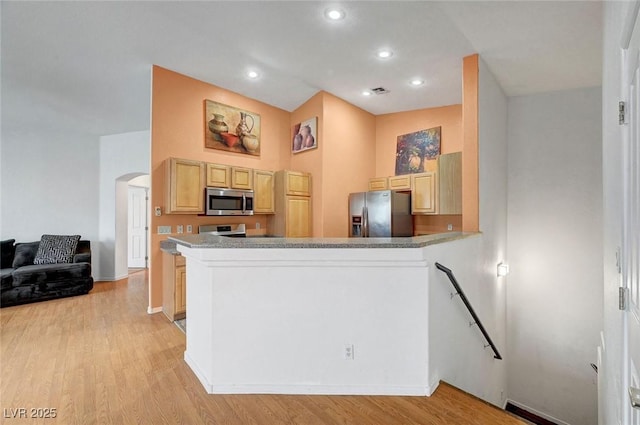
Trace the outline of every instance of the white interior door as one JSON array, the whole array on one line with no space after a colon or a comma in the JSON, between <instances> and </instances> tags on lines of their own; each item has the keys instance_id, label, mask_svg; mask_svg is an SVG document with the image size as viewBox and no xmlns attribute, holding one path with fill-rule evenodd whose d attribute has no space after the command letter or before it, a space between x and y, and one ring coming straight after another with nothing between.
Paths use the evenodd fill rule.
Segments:
<instances>
[{"instance_id":1,"label":"white interior door","mask_svg":"<svg viewBox=\"0 0 640 425\"><path fill-rule=\"evenodd\" d=\"M630 388L640 389L640 217L640 23L637 18L639 2L630 6L626 28L633 28L626 51L623 54L623 95L629 108L626 115L626 128L623 139L623 241L621 251L622 286L626 293L626 308L622 313L625 317L623 323L625 328L623 344L623 367L624 385ZM623 423L629 423L633 425L640 425L640 408L632 408L629 399L625 397Z\"/></svg>"},{"instance_id":2,"label":"white interior door","mask_svg":"<svg viewBox=\"0 0 640 425\"><path fill-rule=\"evenodd\" d=\"M128 268L147 268L147 194L148 188L129 186L128 197Z\"/></svg>"}]
</instances>

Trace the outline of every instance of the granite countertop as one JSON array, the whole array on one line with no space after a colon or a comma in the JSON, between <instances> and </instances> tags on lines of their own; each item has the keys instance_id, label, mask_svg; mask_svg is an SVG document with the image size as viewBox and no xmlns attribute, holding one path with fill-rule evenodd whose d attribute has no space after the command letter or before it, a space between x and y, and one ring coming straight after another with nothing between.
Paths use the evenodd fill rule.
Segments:
<instances>
[{"instance_id":1,"label":"granite countertop","mask_svg":"<svg viewBox=\"0 0 640 425\"><path fill-rule=\"evenodd\" d=\"M453 232L438 234L409 237L369 238L298 238L262 237L234 238L201 234L196 234L176 236L170 236L166 242L167 248L163 248L163 242L160 248L167 253L169 243L179 244L191 248L417 248L464 238L478 234L477 233Z\"/></svg>"},{"instance_id":2,"label":"granite countertop","mask_svg":"<svg viewBox=\"0 0 640 425\"><path fill-rule=\"evenodd\" d=\"M160 250L171 255L181 255L181 253L177 250L176 246L176 242L168 240L162 240L160 243Z\"/></svg>"}]
</instances>

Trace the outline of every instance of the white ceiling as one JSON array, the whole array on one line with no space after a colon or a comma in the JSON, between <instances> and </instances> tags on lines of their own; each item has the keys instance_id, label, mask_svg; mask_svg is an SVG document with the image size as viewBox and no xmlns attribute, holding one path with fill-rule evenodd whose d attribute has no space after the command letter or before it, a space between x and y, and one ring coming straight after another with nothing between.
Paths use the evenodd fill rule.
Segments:
<instances>
[{"instance_id":1,"label":"white ceiling","mask_svg":"<svg viewBox=\"0 0 640 425\"><path fill-rule=\"evenodd\" d=\"M598 1L453 1L447 2L359 1L327 2L305 1L223 1L33 2L4 0L0 3L1 25L2 134L36 127L53 135L71 131L94 136L149 129L151 64L155 64L291 111L322 89L372 113L378 114L461 103L461 58L478 52L509 96L601 85L602 3ZM328 22L323 15L328 5L338 5L347 13L344 21ZM391 91L387 94L364 97L361 90L381 86ZM382 46L393 49L394 57L382 61L374 55ZM259 70L261 77L252 82L243 75L248 68ZM412 77L424 78L426 85L412 88L408 83Z\"/></svg>"}]
</instances>

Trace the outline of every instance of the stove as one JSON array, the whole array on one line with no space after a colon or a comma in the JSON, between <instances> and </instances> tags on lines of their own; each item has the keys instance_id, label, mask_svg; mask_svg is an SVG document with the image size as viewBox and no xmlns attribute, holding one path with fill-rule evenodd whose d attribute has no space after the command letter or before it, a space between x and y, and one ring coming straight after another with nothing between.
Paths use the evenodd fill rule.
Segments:
<instances>
[{"instance_id":1,"label":"stove","mask_svg":"<svg viewBox=\"0 0 640 425\"><path fill-rule=\"evenodd\" d=\"M200 234L207 234L219 236L236 237L246 237L246 227L244 223L240 224L234 224L220 225L216 224L212 225L201 225L198 229Z\"/></svg>"}]
</instances>

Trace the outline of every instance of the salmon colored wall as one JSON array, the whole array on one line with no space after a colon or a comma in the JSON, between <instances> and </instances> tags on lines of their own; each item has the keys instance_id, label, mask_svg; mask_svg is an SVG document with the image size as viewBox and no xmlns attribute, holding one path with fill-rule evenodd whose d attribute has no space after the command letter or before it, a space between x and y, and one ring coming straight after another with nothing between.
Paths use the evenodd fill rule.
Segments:
<instances>
[{"instance_id":1,"label":"salmon colored wall","mask_svg":"<svg viewBox=\"0 0 640 425\"><path fill-rule=\"evenodd\" d=\"M449 153L462 151L462 104L454 105L403 112L380 115L376 117L376 162L375 177L391 176L395 175L395 160L397 136L439 126L441 127L441 153Z\"/></svg>"},{"instance_id":2,"label":"salmon colored wall","mask_svg":"<svg viewBox=\"0 0 640 425\"><path fill-rule=\"evenodd\" d=\"M478 140L478 95L479 79L478 54L463 58L463 127L462 186L462 200L463 220L462 225L463 231L472 232L479 232L479 185Z\"/></svg>"},{"instance_id":3,"label":"salmon colored wall","mask_svg":"<svg viewBox=\"0 0 640 425\"><path fill-rule=\"evenodd\" d=\"M347 214L348 193L365 190L369 177L374 173L375 157L375 116L326 92L320 92L292 112L291 126L314 116L318 117L318 148L296 154L291 154L290 169L311 172L313 185L313 237L348 237Z\"/></svg>"},{"instance_id":4,"label":"salmon colored wall","mask_svg":"<svg viewBox=\"0 0 640 425\"><path fill-rule=\"evenodd\" d=\"M302 171L311 173L312 185L312 236L322 237L323 233L322 206L323 202L322 190L323 174L323 154L326 148L324 142L324 132L323 130L324 120L323 104L324 92L319 92L290 114L290 130L289 130L287 159L283 163L283 167L295 171ZM317 148L293 154L291 148L293 135L291 129L294 125L314 117L317 117Z\"/></svg>"},{"instance_id":5,"label":"salmon colored wall","mask_svg":"<svg viewBox=\"0 0 640 425\"><path fill-rule=\"evenodd\" d=\"M186 225L191 224L196 234L198 225L216 223L247 223L250 228L255 228L256 223L260 223L260 228L266 228L266 216L262 215L238 218L232 217L208 217L193 215L165 215L165 176L164 161L170 157L174 157L269 170L280 170L285 155L289 155L290 125L290 113L280 109L215 86L185 76L154 65L152 80L151 155L151 207L160 206L163 212L161 217L152 216L151 223L150 286L150 307L155 308L162 306L162 259L159 243L168 236L157 234L157 225L171 225L175 233L178 224ZM261 118L261 156L254 156L204 148L205 127L204 102L207 99L230 105L259 114Z\"/></svg>"},{"instance_id":6,"label":"salmon colored wall","mask_svg":"<svg viewBox=\"0 0 640 425\"><path fill-rule=\"evenodd\" d=\"M324 145L323 158L323 179L322 184L323 207L322 216L324 237L348 237L348 193L367 190L369 177L375 175L376 141L376 120L375 116L328 93L324 93L324 136L322 140Z\"/></svg>"}]
</instances>

